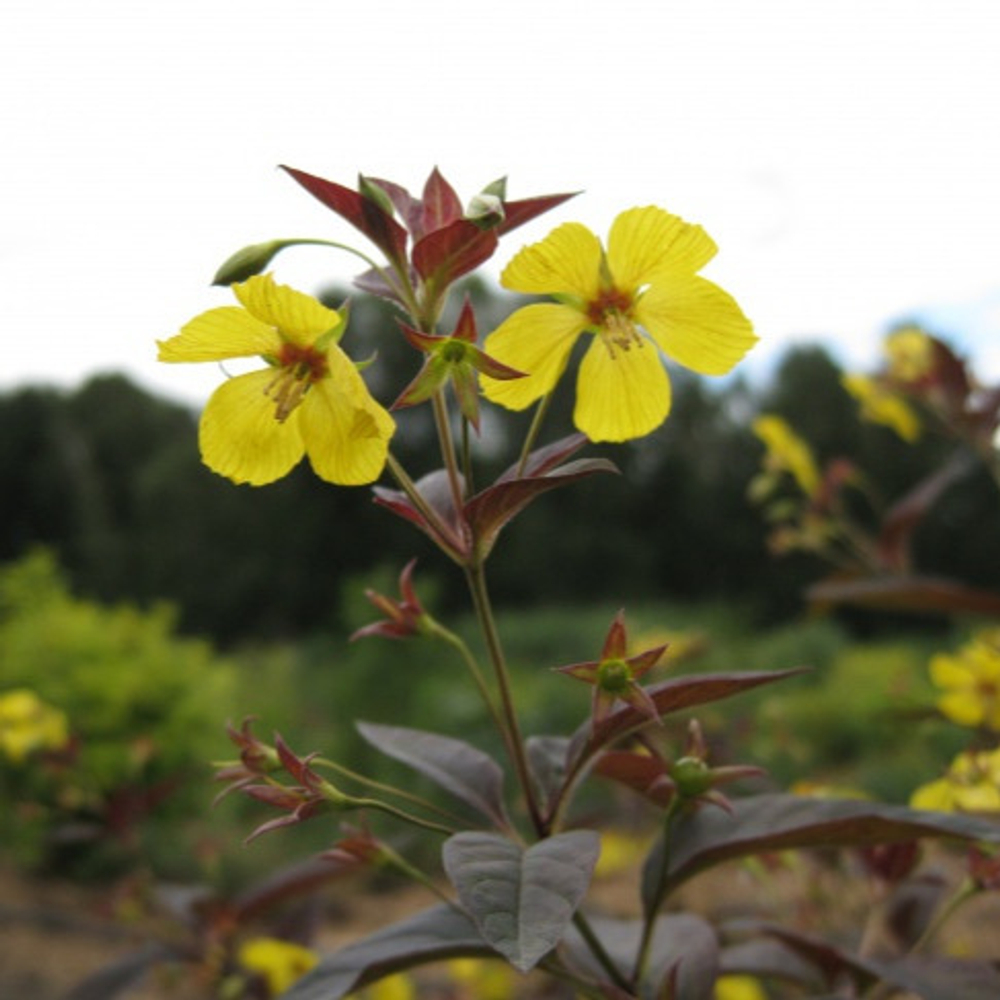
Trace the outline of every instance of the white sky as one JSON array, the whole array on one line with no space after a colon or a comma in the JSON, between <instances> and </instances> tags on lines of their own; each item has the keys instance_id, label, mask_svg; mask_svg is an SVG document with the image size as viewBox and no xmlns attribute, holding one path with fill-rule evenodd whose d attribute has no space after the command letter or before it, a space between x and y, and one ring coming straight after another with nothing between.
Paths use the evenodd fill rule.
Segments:
<instances>
[{"instance_id":1,"label":"white sky","mask_svg":"<svg viewBox=\"0 0 1000 1000\"><path fill-rule=\"evenodd\" d=\"M738 0L586 2L582 0L269 0L10 0L0 14L0 262L5 304L0 389L29 381L73 386L95 371L123 370L151 389L198 403L220 379L212 366L168 366L155 363L155 344L201 310L232 301L228 292L208 287L217 265L241 245L274 237L352 238L354 232L275 168L281 162L351 185L360 170L417 189L436 162L465 200L486 183L506 173L512 198L582 188L585 194L509 237L495 265L557 223L576 218L602 233L619 209L654 202L706 227L721 247L706 274L734 293L762 336L755 364L767 363L792 339L825 339L857 364L874 357L885 324L922 311L1000 376L1000 4L994 0ZM346 280L358 270L350 257L303 247L278 258L278 278L312 291L328 277Z\"/></svg>"}]
</instances>

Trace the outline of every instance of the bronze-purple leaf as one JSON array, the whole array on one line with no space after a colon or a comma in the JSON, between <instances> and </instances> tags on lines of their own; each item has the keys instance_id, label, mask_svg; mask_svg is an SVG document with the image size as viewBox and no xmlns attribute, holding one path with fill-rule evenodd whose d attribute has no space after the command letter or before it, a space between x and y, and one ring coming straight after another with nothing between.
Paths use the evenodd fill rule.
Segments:
<instances>
[{"instance_id":1,"label":"bronze-purple leaf","mask_svg":"<svg viewBox=\"0 0 1000 1000\"><path fill-rule=\"evenodd\" d=\"M405 268L407 236L406 230L375 202L346 187L297 169L286 166L281 166L289 175L321 202L357 228L385 253L389 260L399 269Z\"/></svg>"}]
</instances>

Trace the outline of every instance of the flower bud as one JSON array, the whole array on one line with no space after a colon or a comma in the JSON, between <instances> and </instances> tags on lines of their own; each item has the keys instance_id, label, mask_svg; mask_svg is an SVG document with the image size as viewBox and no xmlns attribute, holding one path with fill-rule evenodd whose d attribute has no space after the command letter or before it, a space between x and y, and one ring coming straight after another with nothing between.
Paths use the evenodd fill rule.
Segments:
<instances>
[{"instance_id":1,"label":"flower bud","mask_svg":"<svg viewBox=\"0 0 1000 1000\"><path fill-rule=\"evenodd\" d=\"M212 285L225 286L244 281L263 272L272 260L282 249L304 241L298 240L273 240L251 245L241 249L232 255L219 267L212 281Z\"/></svg>"}]
</instances>

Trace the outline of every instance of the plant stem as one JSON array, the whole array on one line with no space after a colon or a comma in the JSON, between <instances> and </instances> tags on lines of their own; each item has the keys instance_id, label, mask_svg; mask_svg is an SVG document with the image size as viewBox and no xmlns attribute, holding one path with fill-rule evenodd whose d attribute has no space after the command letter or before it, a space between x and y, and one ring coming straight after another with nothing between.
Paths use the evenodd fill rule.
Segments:
<instances>
[{"instance_id":1,"label":"plant stem","mask_svg":"<svg viewBox=\"0 0 1000 1000\"><path fill-rule=\"evenodd\" d=\"M320 757L312 760L312 765L330 770L341 776L349 779L370 790L397 797L436 814L444 819L460 823L463 822L462 818L410 792L371 779L329 759Z\"/></svg>"},{"instance_id":2,"label":"plant stem","mask_svg":"<svg viewBox=\"0 0 1000 1000\"><path fill-rule=\"evenodd\" d=\"M452 494L452 500L456 513L461 511L464 503L464 490L458 469L446 400L442 390L438 389L432 396L433 412L440 445L443 463L447 471Z\"/></svg>"},{"instance_id":3,"label":"plant stem","mask_svg":"<svg viewBox=\"0 0 1000 1000\"><path fill-rule=\"evenodd\" d=\"M631 991L631 985L608 953L587 920L583 913L577 911L574 915L573 920L574 924L595 957L615 984L626 992Z\"/></svg>"},{"instance_id":4,"label":"plant stem","mask_svg":"<svg viewBox=\"0 0 1000 1000\"><path fill-rule=\"evenodd\" d=\"M352 799L351 806L358 808L365 808L381 812L422 828L449 836L455 833L455 829L418 817L381 800L366 798Z\"/></svg>"},{"instance_id":5,"label":"plant stem","mask_svg":"<svg viewBox=\"0 0 1000 1000\"><path fill-rule=\"evenodd\" d=\"M432 634L454 648L463 659L497 728L502 734L506 735L506 725L495 704L485 678L476 660L468 646L460 637L435 621L431 627Z\"/></svg>"},{"instance_id":6,"label":"plant stem","mask_svg":"<svg viewBox=\"0 0 1000 1000\"><path fill-rule=\"evenodd\" d=\"M552 392L542 397L537 406L523 444L517 467L517 477L522 476L530 454L539 433L552 398Z\"/></svg>"},{"instance_id":7,"label":"plant stem","mask_svg":"<svg viewBox=\"0 0 1000 1000\"><path fill-rule=\"evenodd\" d=\"M457 562L464 563L464 556L452 545L453 532L442 521L438 514L426 501L413 481L390 451L387 457L387 466L400 487L434 533L434 540L445 554Z\"/></svg>"},{"instance_id":8,"label":"plant stem","mask_svg":"<svg viewBox=\"0 0 1000 1000\"><path fill-rule=\"evenodd\" d=\"M517 774L534 830L540 835L544 829L544 824L537 804L511 690L509 673L496 625L482 564L466 565L466 576L476 613L487 647L496 678L501 701L507 747Z\"/></svg>"},{"instance_id":9,"label":"plant stem","mask_svg":"<svg viewBox=\"0 0 1000 1000\"><path fill-rule=\"evenodd\" d=\"M664 819L662 851L656 885L652 899L645 914L642 936L636 957L632 981L637 984L641 981L647 967L652 940L658 913L664 901L666 879L669 863L670 838L674 821L679 812L681 798L675 796L668 805Z\"/></svg>"}]
</instances>

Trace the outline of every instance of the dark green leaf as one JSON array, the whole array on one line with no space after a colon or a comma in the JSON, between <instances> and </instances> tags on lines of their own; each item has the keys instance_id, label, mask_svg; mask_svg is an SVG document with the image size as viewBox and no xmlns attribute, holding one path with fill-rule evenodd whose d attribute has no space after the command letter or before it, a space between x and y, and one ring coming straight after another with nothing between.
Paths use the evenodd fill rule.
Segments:
<instances>
[{"instance_id":1,"label":"dark green leaf","mask_svg":"<svg viewBox=\"0 0 1000 1000\"><path fill-rule=\"evenodd\" d=\"M497 763L487 754L461 740L430 732L358 721L357 728L365 740L378 750L420 772L456 797L484 815L497 826L507 826L503 795L503 772Z\"/></svg>"},{"instance_id":2,"label":"dark green leaf","mask_svg":"<svg viewBox=\"0 0 1000 1000\"><path fill-rule=\"evenodd\" d=\"M502 835L464 831L448 839L443 848L444 868L483 937L523 973L529 971L561 940L588 887L600 849L599 835L594 831L580 830L557 835L524 849Z\"/></svg>"}]
</instances>

